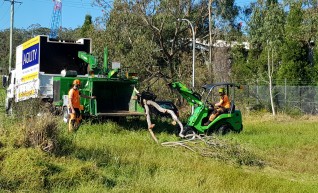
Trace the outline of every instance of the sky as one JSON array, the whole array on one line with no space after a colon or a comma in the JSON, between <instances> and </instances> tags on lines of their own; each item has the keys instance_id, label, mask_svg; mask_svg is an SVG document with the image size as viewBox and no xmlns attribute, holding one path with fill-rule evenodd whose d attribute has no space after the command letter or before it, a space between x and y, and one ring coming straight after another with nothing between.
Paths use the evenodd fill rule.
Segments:
<instances>
[{"instance_id":1,"label":"sky","mask_svg":"<svg viewBox=\"0 0 318 193\"><path fill-rule=\"evenodd\" d=\"M53 0L14 0L21 3L15 3L14 27L21 29L28 29L32 28L32 25L37 24L41 25L41 27L51 28L51 20L53 12L54 3ZM96 6L92 6L93 0L62 0L62 21L61 25L62 27L74 29L83 25L86 13L92 16L92 20L94 21L96 17L99 17L103 15L103 8ZM6 29L10 28L10 1L0 0L0 30ZM247 5L254 0L235 0L236 4L240 6Z\"/></svg>"},{"instance_id":2,"label":"sky","mask_svg":"<svg viewBox=\"0 0 318 193\"><path fill-rule=\"evenodd\" d=\"M14 27L19 28L26 29L30 28L32 24L39 24L43 27L51 28L51 20L53 12L54 2L51 0L14 0L18 2L23 2L20 4L16 3L14 7ZM86 14L90 14L94 22L95 18L103 15L103 8L96 6L92 6L93 0L62 0L62 12L61 23L62 27L74 29L83 25ZM0 0L0 30L6 29L10 28L10 17L11 3L8 1Z\"/></svg>"}]
</instances>

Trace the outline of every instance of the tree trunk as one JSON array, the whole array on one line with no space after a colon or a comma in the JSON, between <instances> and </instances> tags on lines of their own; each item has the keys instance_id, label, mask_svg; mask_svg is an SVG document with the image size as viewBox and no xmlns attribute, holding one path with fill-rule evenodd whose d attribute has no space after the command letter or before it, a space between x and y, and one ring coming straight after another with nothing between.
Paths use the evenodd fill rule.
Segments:
<instances>
[{"instance_id":1,"label":"tree trunk","mask_svg":"<svg viewBox=\"0 0 318 193\"><path fill-rule=\"evenodd\" d=\"M273 66L273 50L272 53L272 62L270 62L270 50L268 45L268 70L269 86L269 90L271 105L273 117L274 116L276 115L274 104L273 98L272 87L272 82Z\"/></svg>"},{"instance_id":2,"label":"tree trunk","mask_svg":"<svg viewBox=\"0 0 318 193\"><path fill-rule=\"evenodd\" d=\"M155 141L157 144L158 142L158 141L154 134L152 130L153 129L155 125L151 123L151 121L149 107L148 105L150 105L154 107L159 111L163 113L169 113L174 121L179 124L180 130L179 136L184 138L183 131L183 126L181 122L172 110L166 109L163 108L159 106L156 102L149 100L147 100L143 99L145 111L146 111L147 122L148 126L148 130L150 133L152 137Z\"/></svg>"}]
</instances>

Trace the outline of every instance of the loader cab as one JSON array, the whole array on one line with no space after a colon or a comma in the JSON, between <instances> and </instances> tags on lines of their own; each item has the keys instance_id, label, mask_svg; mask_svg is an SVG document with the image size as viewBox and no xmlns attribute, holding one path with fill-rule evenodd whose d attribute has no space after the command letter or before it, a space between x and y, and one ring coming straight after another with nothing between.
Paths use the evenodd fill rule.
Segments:
<instances>
[{"instance_id":1,"label":"loader cab","mask_svg":"<svg viewBox=\"0 0 318 193\"><path fill-rule=\"evenodd\" d=\"M235 90L242 88L238 85L233 83L215 83L213 84L207 84L202 86L203 90L201 94L201 103L197 103L193 114L189 118L185 127L183 134L186 135L196 133L204 133L209 135L213 133L224 134L228 133L229 131L240 132L243 128L241 111L235 108ZM220 96L218 90L220 88L224 88L224 92L228 96L231 103L229 111L219 115L212 121L208 124L204 124L208 121L210 115L214 110L214 104L220 101Z\"/></svg>"},{"instance_id":2,"label":"loader cab","mask_svg":"<svg viewBox=\"0 0 318 193\"><path fill-rule=\"evenodd\" d=\"M224 88L224 90L225 94L229 97L230 103L230 108L228 112L229 113L233 113L235 109L235 90L237 89L241 89L241 86L233 83L218 83L214 84L207 84L203 86L202 85L203 91L201 95L204 101L204 104L207 106L216 103L220 100L220 96L218 92L219 88Z\"/></svg>"}]
</instances>

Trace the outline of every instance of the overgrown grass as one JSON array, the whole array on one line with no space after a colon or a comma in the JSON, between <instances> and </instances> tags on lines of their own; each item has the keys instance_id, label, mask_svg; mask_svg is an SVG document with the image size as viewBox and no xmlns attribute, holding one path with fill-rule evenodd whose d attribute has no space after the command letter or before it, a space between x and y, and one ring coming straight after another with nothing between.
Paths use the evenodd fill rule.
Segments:
<instances>
[{"instance_id":1,"label":"overgrown grass","mask_svg":"<svg viewBox=\"0 0 318 193\"><path fill-rule=\"evenodd\" d=\"M205 150L215 156L205 156L182 147L164 147L155 143L146 129L146 122L142 119L131 119L117 123L111 121L97 124L84 123L76 133L71 134L67 133L67 126L59 121L55 124L57 142L54 151L48 152L41 151L41 146L16 145L16 141L21 138L22 129L27 123L19 120L1 116L2 124L0 128L0 192L91 192L316 192L318 188L318 162L317 164L318 154L316 150L318 146L317 119L312 117L292 118L284 116L274 117L262 114L244 117L244 131L239 134L231 134L216 138L212 141L223 146L204 146L198 143L197 147L201 146ZM173 135L173 127L167 122L157 122L154 131L160 142L165 142L181 140ZM248 160L263 161L264 165L248 164Z\"/></svg>"}]
</instances>

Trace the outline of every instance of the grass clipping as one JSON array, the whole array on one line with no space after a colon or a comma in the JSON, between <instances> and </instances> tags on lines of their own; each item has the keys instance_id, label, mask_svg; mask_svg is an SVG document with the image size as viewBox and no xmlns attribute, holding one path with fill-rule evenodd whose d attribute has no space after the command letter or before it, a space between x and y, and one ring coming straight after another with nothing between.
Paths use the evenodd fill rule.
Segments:
<instances>
[{"instance_id":1,"label":"grass clipping","mask_svg":"<svg viewBox=\"0 0 318 193\"><path fill-rule=\"evenodd\" d=\"M52 153L57 147L58 131L58 124L56 118L52 115L48 113L41 116L35 116L30 118L26 118L22 121L20 137L18 139L16 143L17 146L32 147L38 147L42 149L43 151Z\"/></svg>"},{"instance_id":2,"label":"grass clipping","mask_svg":"<svg viewBox=\"0 0 318 193\"><path fill-rule=\"evenodd\" d=\"M183 147L194 152L198 153L202 156L206 157L210 157L219 160L240 165L263 167L265 166L265 163L258 155L236 143L224 139L220 139L216 136L196 136L196 138L194 139L175 142L168 142L162 143L163 146L174 147Z\"/></svg>"}]
</instances>

